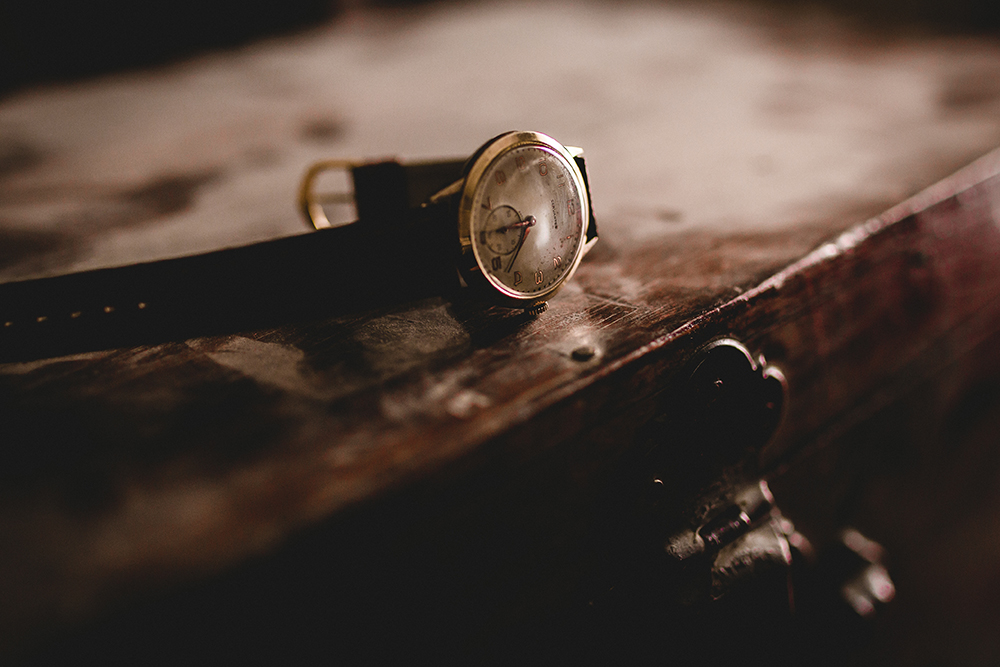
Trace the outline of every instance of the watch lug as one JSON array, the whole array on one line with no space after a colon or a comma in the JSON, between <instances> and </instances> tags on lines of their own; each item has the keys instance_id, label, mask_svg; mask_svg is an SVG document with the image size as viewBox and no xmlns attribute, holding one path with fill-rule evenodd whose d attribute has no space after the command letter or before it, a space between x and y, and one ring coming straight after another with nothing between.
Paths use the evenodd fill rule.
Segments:
<instances>
[{"instance_id":1,"label":"watch lug","mask_svg":"<svg viewBox=\"0 0 1000 667\"><path fill-rule=\"evenodd\" d=\"M598 241L598 237L596 235L590 239L586 242L584 246L581 254L581 258L587 255L592 248L596 243Z\"/></svg>"},{"instance_id":2,"label":"watch lug","mask_svg":"<svg viewBox=\"0 0 1000 667\"><path fill-rule=\"evenodd\" d=\"M431 196L428 201L429 204L436 204L443 200L458 194L460 193L464 185L465 179L459 179Z\"/></svg>"},{"instance_id":3,"label":"watch lug","mask_svg":"<svg viewBox=\"0 0 1000 667\"><path fill-rule=\"evenodd\" d=\"M575 158L583 156L584 152L583 148L572 146L565 146L566 149L573 158Z\"/></svg>"}]
</instances>

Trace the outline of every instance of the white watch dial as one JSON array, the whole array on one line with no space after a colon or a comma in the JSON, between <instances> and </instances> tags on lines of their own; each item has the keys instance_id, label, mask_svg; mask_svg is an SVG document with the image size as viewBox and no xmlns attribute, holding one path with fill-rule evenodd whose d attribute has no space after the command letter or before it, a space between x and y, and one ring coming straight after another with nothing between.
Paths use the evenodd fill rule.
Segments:
<instances>
[{"instance_id":1,"label":"white watch dial","mask_svg":"<svg viewBox=\"0 0 1000 667\"><path fill-rule=\"evenodd\" d=\"M518 299L545 295L559 285L575 265L583 246L586 223L584 219L585 204L576 168L566 157L543 145L521 144L504 151L487 166L480 179L472 200L470 227L472 245L479 265L489 281L502 291Z\"/></svg>"}]
</instances>

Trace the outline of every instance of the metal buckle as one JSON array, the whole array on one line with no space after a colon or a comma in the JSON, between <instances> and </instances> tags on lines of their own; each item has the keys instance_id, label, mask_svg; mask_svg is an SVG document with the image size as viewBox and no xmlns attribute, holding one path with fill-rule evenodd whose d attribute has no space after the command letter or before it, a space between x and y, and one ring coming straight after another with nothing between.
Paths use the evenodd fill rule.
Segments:
<instances>
[{"instance_id":1,"label":"metal buckle","mask_svg":"<svg viewBox=\"0 0 1000 667\"><path fill-rule=\"evenodd\" d=\"M339 170L351 173L358 163L348 160L326 160L312 164L308 169L303 179L299 193L299 205L302 212L315 229L329 228L334 226L328 218L324 205L333 204L351 204L356 206L356 200L353 188L348 192L335 192L317 193L314 189L319 175L325 172Z\"/></svg>"}]
</instances>

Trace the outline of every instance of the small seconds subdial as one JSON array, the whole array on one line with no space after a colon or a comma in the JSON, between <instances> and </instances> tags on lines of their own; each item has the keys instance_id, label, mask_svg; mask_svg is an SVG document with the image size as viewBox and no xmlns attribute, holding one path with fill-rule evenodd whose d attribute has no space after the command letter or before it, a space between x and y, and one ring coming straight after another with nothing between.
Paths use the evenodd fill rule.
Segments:
<instances>
[{"instance_id":1,"label":"small seconds subdial","mask_svg":"<svg viewBox=\"0 0 1000 667\"><path fill-rule=\"evenodd\" d=\"M494 253L502 256L512 253L517 247L522 236L524 225L519 213L513 208L509 206L499 206L491 211L485 223L485 239L487 247Z\"/></svg>"}]
</instances>

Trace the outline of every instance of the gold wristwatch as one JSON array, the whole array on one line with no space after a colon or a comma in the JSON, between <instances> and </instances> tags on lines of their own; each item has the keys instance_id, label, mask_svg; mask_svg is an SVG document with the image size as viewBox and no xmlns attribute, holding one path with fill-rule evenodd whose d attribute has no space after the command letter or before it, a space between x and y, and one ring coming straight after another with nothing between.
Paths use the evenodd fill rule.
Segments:
<instances>
[{"instance_id":1,"label":"gold wristwatch","mask_svg":"<svg viewBox=\"0 0 1000 667\"><path fill-rule=\"evenodd\" d=\"M308 171L300 193L300 206L317 230L331 227L323 203L341 199L316 193L316 182L324 171L344 168L352 172L359 220L417 218L413 224L429 228L443 224L454 238L440 237L446 255L438 259L455 265L463 284L492 304L538 312L573 275L582 258L598 239L581 149L566 147L541 132L511 131L491 139L463 163L462 176L444 185L441 181L458 162L429 162L404 166L394 162L357 165L343 160L318 163ZM387 193L396 193L396 203L386 200ZM441 187L431 195L428 188ZM419 273L410 277L419 281Z\"/></svg>"},{"instance_id":2,"label":"gold wristwatch","mask_svg":"<svg viewBox=\"0 0 1000 667\"><path fill-rule=\"evenodd\" d=\"M401 164L395 161L360 163L329 161L315 164L307 171L300 192L300 207L317 231L203 254L0 285L0 361L38 357L236 331L377 307L384 304L463 292L482 303L521 309L536 315L571 276L597 237L581 150L567 148L542 133L514 131L492 138L468 159ZM329 204L344 198L317 192L321 175L333 169L346 170L351 176L357 221L334 227L326 213Z\"/></svg>"}]
</instances>

